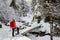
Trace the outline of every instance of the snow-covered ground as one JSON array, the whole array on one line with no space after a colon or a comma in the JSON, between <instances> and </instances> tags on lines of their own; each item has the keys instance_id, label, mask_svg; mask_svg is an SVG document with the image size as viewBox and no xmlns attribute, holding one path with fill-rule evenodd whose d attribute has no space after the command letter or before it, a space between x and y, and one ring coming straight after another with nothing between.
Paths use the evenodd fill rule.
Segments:
<instances>
[{"instance_id":1,"label":"snow-covered ground","mask_svg":"<svg viewBox=\"0 0 60 40\"><path fill-rule=\"evenodd\" d=\"M2 24L3 25L1 29L0 27L0 40L50 40L50 36L46 35L44 36L40 36L36 37L35 35L31 34L30 33L27 37L25 36L20 35L22 34L17 35L14 37L12 37L11 32L12 32L9 26L4 26L6 25ZM40 24L35 23L31 25L33 26L32 27L28 27L25 29L19 31L21 32L21 33L29 30L26 29L30 29L32 28L32 29L36 26L41 24L43 27L39 29L42 31L46 31L45 30L48 32L50 32L50 27L49 23L44 23L43 19ZM55 37L54 35L53 39L56 40L60 40L60 37ZM37 29L36 31L38 31Z\"/></svg>"},{"instance_id":2,"label":"snow-covered ground","mask_svg":"<svg viewBox=\"0 0 60 40\"><path fill-rule=\"evenodd\" d=\"M20 35L16 35L15 37L12 37L11 32L12 32L9 26L6 26L2 24L2 28L0 28L0 40L32 40L28 38L19 34Z\"/></svg>"},{"instance_id":3,"label":"snow-covered ground","mask_svg":"<svg viewBox=\"0 0 60 40\"><path fill-rule=\"evenodd\" d=\"M44 20L40 20L42 21L38 24L37 22L32 22L32 24L29 24L32 26L28 27L30 26L26 26L26 28L22 29L20 29L20 33L19 35L15 35L15 37L12 37L11 33L12 31L10 27L8 26L4 26L6 25L2 24L2 28L0 28L0 40L50 40L50 36L49 35L41 36L36 37L36 36L32 34L28 34L28 36L27 37L20 34L25 33L29 32L29 30L35 31L46 31L46 33L50 33L50 24L49 23L45 23ZM23 21L31 23L32 19L33 16L29 16L25 17L22 17ZM19 22L15 22L17 23L17 26L19 26L23 27L24 26L23 23ZM60 40L60 37L55 37L54 35L53 39L56 40ZM39 27L41 24L42 27L38 29L37 30L38 25ZM36 29L34 29L34 28L35 28ZM16 32L15 31L15 33L16 33ZM32 29L33 29L33 30L32 30Z\"/></svg>"},{"instance_id":4,"label":"snow-covered ground","mask_svg":"<svg viewBox=\"0 0 60 40\"><path fill-rule=\"evenodd\" d=\"M40 37L41 36L36 37L35 35L30 34L28 37L33 40L50 40L50 36L48 35ZM55 37L54 35L53 40L60 40L60 37Z\"/></svg>"}]
</instances>

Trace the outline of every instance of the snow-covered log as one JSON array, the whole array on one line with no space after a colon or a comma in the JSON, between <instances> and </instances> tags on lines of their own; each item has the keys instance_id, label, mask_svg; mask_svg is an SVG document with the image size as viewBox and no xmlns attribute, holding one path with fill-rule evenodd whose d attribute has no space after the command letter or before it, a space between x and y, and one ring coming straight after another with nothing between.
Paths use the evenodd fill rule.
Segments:
<instances>
[{"instance_id":1,"label":"snow-covered log","mask_svg":"<svg viewBox=\"0 0 60 40\"><path fill-rule=\"evenodd\" d=\"M40 23L38 24L34 24L30 27L27 27L27 28L20 31L20 34L24 34L27 33L32 30L36 28L40 27L41 24Z\"/></svg>"}]
</instances>

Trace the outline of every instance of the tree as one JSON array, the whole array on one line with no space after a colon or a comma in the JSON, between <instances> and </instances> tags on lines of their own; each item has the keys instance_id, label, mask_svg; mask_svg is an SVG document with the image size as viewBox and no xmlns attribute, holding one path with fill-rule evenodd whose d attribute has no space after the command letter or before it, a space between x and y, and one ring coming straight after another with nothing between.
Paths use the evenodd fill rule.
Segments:
<instances>
[{"instance_id":1,"label":"tree","mask_svg":"<svg viewBox=\"0 0 60 40\"><path fill-rule=\"evenodd\" d=\"M16 0L12 0L11 5L10 3L10 7L14 7L13 8L18 10L18 6L16 4Z\"/></svg>"},{"instance_id":2,"label":"tree","mask_svg":"<svg viewBox=\"0 0 60 40\"><path fill-rule=\"evenodd\" d=\"M32 11L34 11L35 7L36 3L37 5L36 0L32 0L32 4L31 2L32 7Z\"/></svg>"},{"instance_id":3,"label":"tree","mask_svg":"<svg viewBox=\"0 0 60 40\"><path fill-rule=\"evenodd\" d=\"M29 11L29 7L27 2L25 0L21 0L20 5L19 3L20 6L19 11L22 16L26 16Z\"/></svg>"}]
</instances>

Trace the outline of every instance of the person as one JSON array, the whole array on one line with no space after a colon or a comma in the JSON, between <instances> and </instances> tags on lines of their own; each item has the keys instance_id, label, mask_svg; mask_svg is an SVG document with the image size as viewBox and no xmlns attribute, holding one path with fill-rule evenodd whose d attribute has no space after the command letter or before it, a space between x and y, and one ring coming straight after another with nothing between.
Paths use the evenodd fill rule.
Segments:
<instances>
[{"instance_id":1,"label":"person","mask_svg":"<svg viewBox=\"0 0 60 40\"><path fill-rule=\"evenodd\" d=\"M10 21L10 26L12 29L12 35L14 38L14 30L17 29L17 34L19 34L19 28L17 27L15 19L12 19L11 23Z\"/></svg>"}]
</instances>

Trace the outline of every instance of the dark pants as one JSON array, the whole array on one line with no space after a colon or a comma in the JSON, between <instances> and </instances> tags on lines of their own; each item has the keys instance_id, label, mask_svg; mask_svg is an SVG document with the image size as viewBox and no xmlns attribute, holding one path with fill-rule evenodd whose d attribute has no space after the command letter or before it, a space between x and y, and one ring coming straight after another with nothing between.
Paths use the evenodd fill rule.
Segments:
<instances>
[{"instance_id":1,"label":"dark pants","mask_svg":"<svg viewBox=\"0 0 60 40\"><path fill-rule=\"evenodd\" d=\"M12 29L12 35L14 38L14 30L16 29ZM17 28L17 34L19 34L19 28Z\"/></svg>"}]
</instances>

